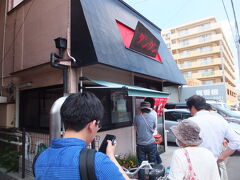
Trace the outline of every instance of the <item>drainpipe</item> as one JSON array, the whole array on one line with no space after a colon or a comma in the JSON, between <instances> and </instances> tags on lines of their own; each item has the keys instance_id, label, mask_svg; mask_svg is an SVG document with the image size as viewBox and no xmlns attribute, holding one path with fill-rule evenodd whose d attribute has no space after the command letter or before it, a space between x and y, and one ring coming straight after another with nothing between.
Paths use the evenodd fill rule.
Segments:
<instances>
[{"instance_id":1,"label":"drainpipe","mask_svg":"<svg viewBox=\"0 0 240 180\"><path fill-rule=\"evenodd\" d=\"M52 138L61 138L62 134L62 126L60 112L61 107L65 100L66 100L67 96L63 96L65 97L62 97L56 100L52 106L50 112L50 123L49 121L50 129L50 141L49 141L51 145L51 143Z\"/></svg>"},{"instance_id":2,"label":"drainpipe","mask_svg":"<svg viewBox=\"0 0 240 180\"><path fill-rule=\"evenodd\" d=\"M55 53L51 53L50 56L50 63L52 67L63 70L63 82L64 90L64 94L67 94L68 92L68 84L67 80L68 78L68 67L58 64L55 63L55 58L62 59L63 57L63 52L61 49L59 52L59 55Z\"/></svg>"},{"instance_id":3,"label":"drainpipe","mask_svg":"<svg viewBox=\"0 0 240 180\"><path fill-rule=\"evenodd\" d=\"M6 31L6 27L7 11L7 4L8 4L6 0L5 3L5 10L4 14L5 14L4 18L3 33L3 37L2 50L2 54L1 69L1 88L2 86L1 91L1 97L3 94L2 89L4 85L4 81L3 83L4 79L3 81L4 77L3 78L4 74L4 68L5 52L5 47Z\"/></svg>"}]
</instances>

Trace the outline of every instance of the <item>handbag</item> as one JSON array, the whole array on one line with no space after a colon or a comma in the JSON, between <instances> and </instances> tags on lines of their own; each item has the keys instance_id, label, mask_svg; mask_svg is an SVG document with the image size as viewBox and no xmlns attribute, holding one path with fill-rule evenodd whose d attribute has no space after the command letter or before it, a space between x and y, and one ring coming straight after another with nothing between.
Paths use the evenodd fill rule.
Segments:
<instances>
[{"instance_id":1,"label":"handbag","mask_svg":"<svg viewBox=\"0 0 240 180\"><path fill-rule=\"evenodd\" d=\"M161 144L163 140L161 134L160 134L157 132L158 133L152 136L155 138L155 144ZM145 117L142 115L143 118L146 124L150 129L153 133L154 131L154 129L150 127L150 126L147 122Z\"/></svg>"},{"instance_id":2,"label":"handbag","mask_svg":"<svg viewBox=\"0 0 240 180\"><path fill-rule=\"evenodd\" d=\"M187 174L184 178L183 180L199 180L197 177L196 173L193 171L193 169L189 155L188 150L187 152L186 148L184 148L184 154L186 157L188 165L188 170Z\"/></svg>"}]
</instances>

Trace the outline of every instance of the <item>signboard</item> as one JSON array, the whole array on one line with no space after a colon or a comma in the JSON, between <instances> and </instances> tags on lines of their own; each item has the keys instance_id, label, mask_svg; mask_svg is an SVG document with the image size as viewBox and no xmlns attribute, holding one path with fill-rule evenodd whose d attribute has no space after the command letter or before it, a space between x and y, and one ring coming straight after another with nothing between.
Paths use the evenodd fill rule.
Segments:
<instances>
[{"instance_id":1,"label":"signboard","mask_svg":"<svg viewBox=\"0 0 240 180\"><path fill-rule=\"evenodd\" d=\"M224 84L214 84L216 85L212 85L194 86L182 87L180 99L181 102L185 102L186 98L187 99L193 95L199 95L204 97L205 99L210 100L217 100L222 102L226 102L226 88Z\"/></svg>"},{"instance_id":2,"label":"signboard","mask_svg":"<svg viewBox=\"0 0 240 180\"><path fill-rule=\"evenodd\" d=\"M160 42L145 26L141 23L139 21L135 30L133 39L132 40L129 48L141 53L147 55L147 56L156 57L160 43Z\"/></svg>"}]
</instances>

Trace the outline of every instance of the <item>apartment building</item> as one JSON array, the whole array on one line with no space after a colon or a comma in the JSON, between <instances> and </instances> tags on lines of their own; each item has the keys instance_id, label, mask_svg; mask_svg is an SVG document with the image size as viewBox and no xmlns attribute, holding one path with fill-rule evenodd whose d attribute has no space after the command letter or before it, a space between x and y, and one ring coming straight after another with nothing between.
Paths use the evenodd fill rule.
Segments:
<instances>
[{"instance_id":1,"label":"apartment building","mask_svg":"<svg viewBox=\"0 0 240 180\"><path fill-rule=\"evenodd\" d=\"M220 25L217 21L215 17L207 18L192 22L165 30L162 31L162 35L167 45L180 69L187 81L188 85L192 85L193 80L196 80L202 84L200 85L207 85L211 84L224 83L226 87L226 94L228 103L232 104L236 103L237 99L237 94L235 80L235 70L233 58L233 55L230 48L222 29Z\"/></svg>"}]
</instances>

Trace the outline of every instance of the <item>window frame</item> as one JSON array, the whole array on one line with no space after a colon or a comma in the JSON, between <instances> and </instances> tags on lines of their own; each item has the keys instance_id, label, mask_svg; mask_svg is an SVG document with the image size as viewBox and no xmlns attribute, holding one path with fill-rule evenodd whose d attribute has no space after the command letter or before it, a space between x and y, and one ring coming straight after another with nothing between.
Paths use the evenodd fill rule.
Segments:
<instances>
[{"instance_id":1,"label":"window frame","mask_svg":"<svg viewBox=\"0 0 240 180\"><path fill-rule=\"evenodd\" d=\"M44 108L41 109L41 103L44 103L42 97L42 95L46 95L46 92L45 94L43 93L54 89L59 93L59 97L53 98L53 102L52 104L59 98L63 96L63 86L61 85L55 85L57 86L52 86L40 88L31 89L23 90L20 91L19 116L19 124L20 128L24 128L27 130L32 132L49 133L50 128L49 125L49 121L47 126L41 125L41 118L45 119L44 118L42 115L41 117L41 113L44 112ZM26 103L26 98L30 101L32 101L29 98L29 94L35 94L36 102L35 106L33 106L33 102L29 103ZM38 114L34 116L34 119L27 119L26 121L26 117L28 118L32 115L25 115L32 110ZM29 105L31 106L30 110L26 110L28 104ZM49 114L48 112L49 117L48 121L50 120L50 109L46 109L49 110Z\"/></svg>"}]
</instances>

